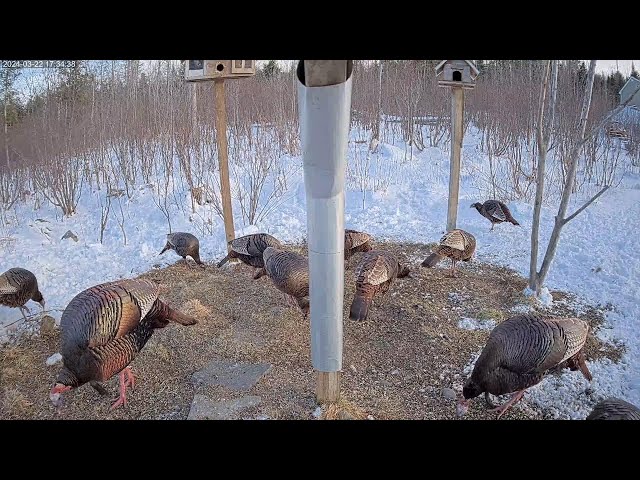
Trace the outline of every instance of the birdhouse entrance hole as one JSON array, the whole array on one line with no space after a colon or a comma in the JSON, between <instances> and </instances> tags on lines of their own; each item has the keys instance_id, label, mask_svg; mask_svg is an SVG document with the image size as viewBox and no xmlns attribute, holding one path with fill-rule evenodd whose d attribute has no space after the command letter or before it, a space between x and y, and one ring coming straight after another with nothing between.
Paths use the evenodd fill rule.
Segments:
<instances>
[{"instance_id":1,"label":"birdhouse entrance hole","mask_svg":"<svg viewBox=\"0 0 640 480\"><path fill-rule=\"evenodd\" d=\"M224 69L224 64L220 63L219 62L216 66L216 70L219 72L222 72Z\"/></svg>"},{"instance_id":2,"label":"birdhouse entrance hole","mask_svg":"<svg viewBox=\"0 0 640 480\"><path fill-rule=\"evenodd\" d=\"M458 82L462 81L462 72L460 71L454 71L452 76L452 80L454 81L458 81Z\"/></svg>"}]
</instances>

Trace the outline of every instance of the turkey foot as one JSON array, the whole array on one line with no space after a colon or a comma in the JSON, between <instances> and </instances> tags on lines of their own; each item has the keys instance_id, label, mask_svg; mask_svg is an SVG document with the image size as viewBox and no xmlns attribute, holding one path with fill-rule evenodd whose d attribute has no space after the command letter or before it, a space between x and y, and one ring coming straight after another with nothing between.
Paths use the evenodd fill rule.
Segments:
<instances>
[{"instance_id":1,"label":"turkey foot","mask_svg":"<svg viewBox=\"0 0 640 480\"><path fill-rule=\"evenodd\" d=\"M495 412L499 413L497 419L498 419L513 405L519 401L523 397L526 390L520 390L513 395L509 401L502 405L490 410L491 412Z\"/></svg>"},{"instance_id":2,"label":"turkey foot","mask_svg":"<svg viewBox=\"0 0 640 480\"><path fill-rule=\"evenodd\" d=\"M19 307L25 321L27 320L27 318L24 312L26 310L29 315L31 314L30 310L26 306L22 306L20 307Z\"/></svg>"},{"instance_id":3,"label":"turkey foot","mask_svg":"<svg viewBox=\"0 0 640 480\"><path fill-rule=\"evenodd\" d=\"M111 406L110 410L113 410L127 403L126 398L126 387L131 385L132 389L135 382L132 372L128 366L119 373L120 385L120 395L117 401ZM125 376L128 378L125 380Z\"/></svg>"}]
</instances>

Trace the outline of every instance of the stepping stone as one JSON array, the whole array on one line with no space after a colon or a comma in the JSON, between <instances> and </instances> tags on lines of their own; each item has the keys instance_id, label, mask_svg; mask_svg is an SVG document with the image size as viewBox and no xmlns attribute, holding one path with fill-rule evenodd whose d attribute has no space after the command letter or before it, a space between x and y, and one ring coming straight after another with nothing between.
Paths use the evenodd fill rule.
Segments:
<instances>
[{"instance_id":1,"label":"stepping stone","mask_svg":"<svg viewBox=\"0 0 640 480\"><path fill-rule=\"evenodd\" d=\"M194 397L187 420L224 420L235 419L240 412L249 408L258 406L261 402L261 397L257 396L246 396L230 400L214 401L203 395L197 394Z\"/></svg>"},{"instance_id":2,"label":"stepping stone","mask_svg":"<svg viewBox=\"0 0 640 480\"><path fill-rule=\"evenodd\" d=\"M249 391L259 380L259 379L271 369L271 365L266 363L256 364L230 361L221 359L212 361L203 369L194 373L191 379L193 383L209 385L213 386L220 385L238 391Z\"/></svg>"}]
</instances>

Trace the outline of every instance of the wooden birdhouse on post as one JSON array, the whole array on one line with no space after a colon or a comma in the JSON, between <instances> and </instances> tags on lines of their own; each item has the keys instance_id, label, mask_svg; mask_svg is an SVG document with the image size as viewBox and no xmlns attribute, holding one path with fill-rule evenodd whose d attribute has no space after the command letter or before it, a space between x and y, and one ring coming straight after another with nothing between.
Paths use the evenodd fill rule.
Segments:
<instances>
[{"instance_id":1,"label":"wooden birdhouse on post","mask_svg":"<svg viewBox=\"0 0 640 480\"><path fill-rule=\"evenodd\" d=\"M464 90L475 88L475 83L479 71L471 60L444 60L435 67L436 77L439 87L450 87L452 92L451 131L451 154L450 167L449 194L446 231L450 231L456 228L459 190L459 184L463 135Z\"/></svg>"},{"instance_id":2,"label":"wooden birdhouse on post","mask_svg":"<svg viewBox=\"0 0 640 480\"><path fill-rule=\"evenodd\" d=\"M218 152L221 188L221 196L227 246L227 250L231 249L227 243L235 238L229 177L228 160L227 129L227 120L224 87L224 79L244 78L255 75L255 60L185 60L185 80L190 82L209 81L214 81L216 120L216 137Z\"/></svg>"}]
</instances>

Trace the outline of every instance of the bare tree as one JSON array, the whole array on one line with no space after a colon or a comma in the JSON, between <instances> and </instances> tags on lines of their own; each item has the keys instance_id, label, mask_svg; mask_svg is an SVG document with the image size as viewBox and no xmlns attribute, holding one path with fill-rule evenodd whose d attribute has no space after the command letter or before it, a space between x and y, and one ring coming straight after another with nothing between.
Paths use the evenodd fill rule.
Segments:
<instances>
[{"instance_id":1,"label":"bare tree","mask_svg":"<svg viewBox=\"0 0 640 480\"><path fill-rule=\"evenodd\" d=\"M556 252L562 229L568 222L572 220L605 192L611 185L606 185L595 195L569 216L566 216L569 201L573 191L580 154L589 138L598 133L606 123L626 106L640 88L626 101L604 118L587 133L586 129L592 96L596 64L597 60L591 60L589 66L585 84L583 101L574 144L565 163L567 170L560 203L549 243L539 272L530 274L530 281L537 296L540 294ZM541 136L541 123L544 111L544 96L548 87L543 85L540 105L540 113L538 125L538 135ZM538 178L544 174L544 165L538 164ZM531 266L535 269L535 263L532 250ZM532 248L537 239L537 230L536 237L532 234ZM545 147L544 137L539 142ZM548 73L545 77L545 84L548 80ZM534 252L537 256L537 244ZM538 198L536 194L536 205Z\"/></svg>"},{"instance_id":2,"label":"bare tree","mask_svg":"<svg viewBox=\"0 0 640 480\"><path fill-rule=\"evenodd\" d=\"M529 289L536 290L539 294L537 268L538 256L540 219L545 178L546 158L554 120L555 112L555 104L557 96L557 84L558 64L557 60L550 60L547 65L540 95L538 120L537 129L537 149L538 149L536 190L531 237L531 249L529 283ZM546 99L548 91L550 75L551 80L550 114L545 126L545 115L544 117Z\"/></svg>"}]
</instances>

